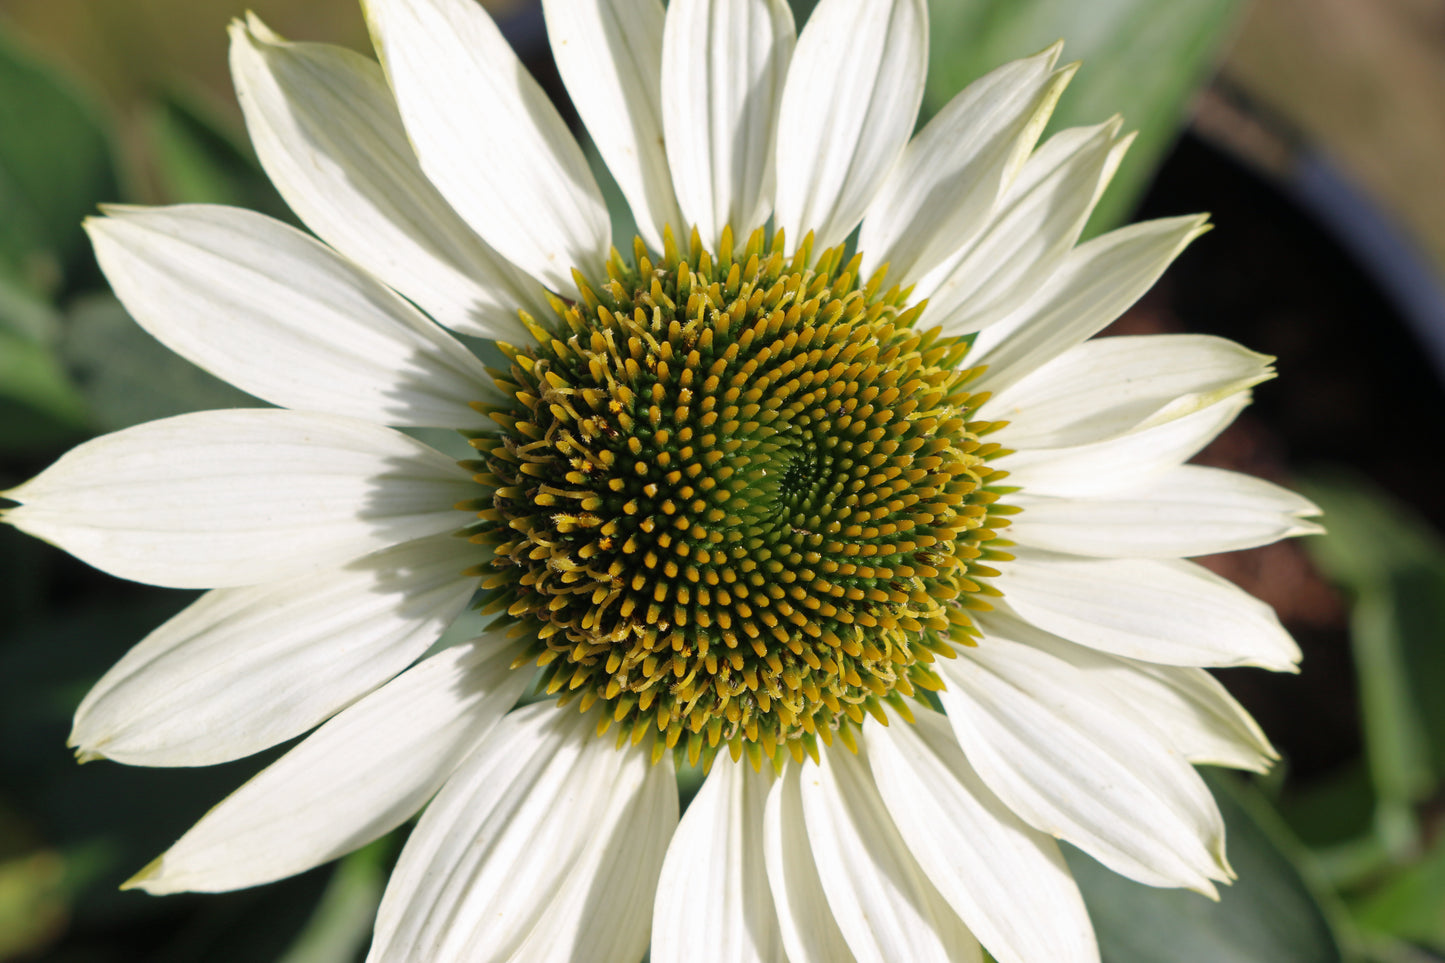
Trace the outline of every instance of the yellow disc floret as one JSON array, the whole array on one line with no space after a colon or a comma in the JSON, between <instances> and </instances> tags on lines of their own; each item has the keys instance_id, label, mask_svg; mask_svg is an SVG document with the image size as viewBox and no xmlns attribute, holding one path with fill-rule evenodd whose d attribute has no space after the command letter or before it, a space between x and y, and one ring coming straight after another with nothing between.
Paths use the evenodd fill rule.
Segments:
<instances>
[{"instance_id":1,"label":"yellow disc floret","mask_svg":"<svg viewBox=\"0 0 1445 963\"><path fill-rule=\"evenodd\" d=\"M727 744L735 756L816 753L816 739L852 738L850 729L887 700L906 712L905 698L940 685L929 664L972 630L966 611L989 593L987 561L1008 557L990 545L1005 513L988 459L998 448L979 439L995 426L969 420L982 397L966 390L977 371L961 368L969 344L912 327L922 307L906 307L907 292L858 282L858 256L844 265L841 247L812 260L809 242L790 260L782 254L782 238L757 231L737 257L726 234L715 257L694 237L686 257L669 240L659 264L637 242L633 267L614 254L601 287L578 276L579 301L555 301L551 326L524 316L537 344L523 348L501 345L511 369L493 374L511 404L483 407L500 431L476 436L478 480L494 493L478 503L477 541L491 547L483 602L534 640L547 691L590 707L599 701L636 741L655 731L658 746L685 748L694 762Z\"/></svg>"}]
</instances>

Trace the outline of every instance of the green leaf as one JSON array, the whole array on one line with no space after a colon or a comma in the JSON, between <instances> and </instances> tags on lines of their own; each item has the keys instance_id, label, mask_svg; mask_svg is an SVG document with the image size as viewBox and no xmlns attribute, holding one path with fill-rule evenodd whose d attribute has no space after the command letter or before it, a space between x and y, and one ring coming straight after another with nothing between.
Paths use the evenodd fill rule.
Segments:
<instances>
[{"instance_id":1,"label":"green leaf","mask_svg":"<svg viewBox=\"0 0 1445 963\"><path fill-rule=\"evenodd\" d=\"M177 94L164 99L153 107L148 128L153 152L163 188L170 200L179 203L217 203L247 208L289 219L287 208L279 194L269 182L241 132L230 130L218 116L193 98Z\"/></svg>"},{"instance_id":2,"label":"green leaf","mask_svg":"<svg viewBox=\"0 0 1445 963\"><path fill-rule=\"evenodd\" d=\"M62 289L69 274L88 262L88 246L80 222L101 202L117 199L118 191L109 135L95 110L54 67L44 64L0 31L0 132L0 209L0 260L26 287L47 296Z\"/></svg>"},{"instance_id":3,"label":"green leaf","mask_svg":"<svg viewBox=\"0 0 1445 963\"><path fill-rule=\"evenodd\" d=\"M1395 579L1398 573L1437 565L1445 560L1445 545L1430 525L1362 475L1334 471L1305 478L1300 487L1325 510L1328 533L1306 542L1314 559L1327 574L1351 590L1382 587Z\"/></svg>"},{"instance_id":4,"label":"green leaf","mask_svg":"<svg viewBox=\"0 0 1445 963\"><path fill-rule=\"evenodd\" d=\"M0 261L0 333L10 333L34 342L52 343L59 335L59 314L46 298L32 288L11 264Z\"/></svg>"},{"instance_id":5,"label":"green leaf","mask_svg":"<svg viewBox=\"0 0 1445 963\"><path fill-rule=\"evenodd\" d=\"M339 862L315 910L297 938L277 963L351 963L369 943L376 912L386 883L388 859L394 849L390 835L346 857Z\"/></svg>"},{"instance_id":6,"label":"green leaf","mask_svg":"<svg viewBox=\"0 0 1445 963\"><path fill-rule=\"evenodd\" d=\"M78 422L83 421L84 405L69 384L63 371L47 347L16 335L0 332L0 397L30 404L43 411L48 411Z\"/></svg>"},{"instance_id":7,"label":"green leaf","mask_svg":"<svg viewBox=\"0 0 1445 963\"><path fill-rule=\"evenodd\" d=\"M1361 929L1419 943L1445 952L1445 837L1441 837L1427 856L1415 865L1395 875L1366 897L1352 904L1354 920Z\"/></svg>"},{"instance_id":8,"label":"green leaf","mask_svg":"<svg viewBox=\"0 0 1445 963\"><path fill-rule=\"evenodd\" d=\"M39 451L73 442L83 435L89 412L84 400L72 384L51 348L0 329L0 451L9 453Z\"/></svg>"},{"instance_id":9,"label":"green leaf","mask_svg":"<svg viewBox=\"0 0 1445 963\"><path fill-rule=\"evenodd\" d=\"M112 431L145 421L190 411L232 407L256 407L260 402L170 352L136 324L112 295L97 295L77 301L69 314L61 353L92 413L92 423L97 430Z\"/></svg>"},{"instance_id":10,"label":"green leaf","mask_svg":"<svg viewBox=\"0 0 1445 963\"><path fill-rule=\"evenodd\" d=\"M1439 697L1445 682L1445 547L1424 521L1362 478L1336 474L1303 483L1303 490L1323 508L1328 534L1305 542L1321 572L1352 595L1351 643L1359 680L1366 754L1377 799L1376 828L1387 850L1402 856L1416 845L1415 805L1429 797L1445 773L1445 705Z\"/></svg>"},{"instance_id":11,"label":"green leaf","mask_svg":"<svg viewBox=\"0 0 1445 963\"><path fill-rule=\"evenodd\" d=\"M1058 106L1051 128L1093 124L1122 112L1126 129L1138 130L1138 137L1092 219L1091 234L1120 224L1128 217L1185 120L1190 99L1211 73L1218 50L1237 9L1237 0L1089 0L931 0L930 62L924 112L933 114L964 86L1003 63L1038 52L1060 38L1065 40L1064 60L1082 60L1083 66Z\"/></svg>"},{"instance_id":12,"label":"green leaf","mask_svg":"<svg viewBox=\"0 0 1445 963\"><path fill-rule=\"evenodd\" d=\"M83 437L88 417L87 407L58 358L55 346L61 332L61 315L10 265L0 260L0 452L14 454L58 449Z\"/></svg>"},{"instance_id":13,"label":"green leaf","mask_svg":"<svg viewBox=\"0 0 1445 963\"><path fill-rule=\"evenodd\" d=\"M1364 760L1356 757L1345 765L1336 767L1300 786L1289 785L1283 789L1276 803L1282 817L1304 844L1313 848L1336 846L1347 843L1370 831L1376 802L1373 782Z\"/></svg>"},{"instance_id":14,"label":"green leaf","mask_svg":"<svg viewBox=\"0 0 1445 963\"><path fill-rule=\"evenodd\" d=\"M1281 832L1262 797L1248 785L1205 772L1226 822L1229 860L1239 876L1232 886L1222 887L1218 904L1190 891L1151 888L1119 876L1076 850L1066 849L1067 860L1081 888L1100 943L1104 963L1284 963L1338 963L1344 958L1326 915L1295 865L1279 843Z\"/></svg>"}]
</instances>

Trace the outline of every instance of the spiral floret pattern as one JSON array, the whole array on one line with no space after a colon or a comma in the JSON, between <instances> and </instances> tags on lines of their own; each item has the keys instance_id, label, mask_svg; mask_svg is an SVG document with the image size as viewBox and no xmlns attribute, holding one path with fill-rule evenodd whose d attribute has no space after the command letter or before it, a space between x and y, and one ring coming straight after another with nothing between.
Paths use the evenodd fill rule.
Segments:
<instances>
[{"instance_id":1,"label":"spiral floret pattern","mask_svg":"<svg viewBox=\"0 0 1445 963\"><path fill-rule=\"evenodd\" d=\"M799 758L838 736L848 743L867 712L884 719L883 700L908 715L907 698L942 686L930 663L970 640L969 608L988 606L990 563L1009 559L997 536L1011 508L999 500L1003 473L988 467L1000 447L981 439L998 425L969 417L986 396L967 390L978 371L963 366L969 343L913 327L923 305L908 306L906 289L884 288L886 267L864 284L841 245L812 259L811 242L787 259L782 237L758 230L735 257L730 236L713 255L693 236L685 256L670 237L657 264L638 241L632 265L613 253L603 285L577 275L578 301L555 300L553 324L524 317L536 344L501 347L511 366L492 375L511 403L480 406L500 430L475 436L477 481L495 494L477 501L474 540L492 551L483 573L483 607L517 624L517 635L533 638L546 692L588 708L606 701L605 725L622 724L618 737L640 741L656 731L655 754L670 748L708 762L721 746L759 761L787 751Z\"/></svg>"}]
</instances>

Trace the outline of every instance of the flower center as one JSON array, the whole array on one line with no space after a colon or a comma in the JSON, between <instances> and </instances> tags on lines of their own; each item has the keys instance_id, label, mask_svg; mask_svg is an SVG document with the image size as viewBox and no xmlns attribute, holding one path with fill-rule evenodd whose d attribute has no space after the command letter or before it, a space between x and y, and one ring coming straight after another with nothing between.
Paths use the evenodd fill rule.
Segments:
<instances>
[{"instance_id":1,"label":"flower center","mask_svg":"<svg viewBox=\"0 0 1445 963\"><path fill-rule=\"evenodd\" d=\"M1003 475L986 464L999 446L979 441L994 425L968 420L983 397L966 390L977 370L960 369L968 343L912 328L922 306L906 306L907 291L882 290L882 273L860 286L857 256L844 265L841 246L811 261L811 240L789 261L781 238L758 230L737 258L726 234L717 256L703 249L695 232L685 257L670 239L658 264L638 240L632 267L614 253L600 287L579 276L580 301L553 303L558 317L550 329L523 315L537 343L524 348L501 345L511 370L493 373L510 404L481 407L501 429L472 440L483 456L477 478L494 493L479 511L475 539L493 550L482 603L533 640L548 692L588 709L600 700L635 742L657 732L656 753L676 747L696 762L727 745L734 756L817 755L816 739L852 741L851 729L888 700L907 714L905 697L942 686L929 664L972 630L965 610L983 605L990 560L1008 557L988 546L1006 511L993 487Z\"/></svg>"}]
</instances>

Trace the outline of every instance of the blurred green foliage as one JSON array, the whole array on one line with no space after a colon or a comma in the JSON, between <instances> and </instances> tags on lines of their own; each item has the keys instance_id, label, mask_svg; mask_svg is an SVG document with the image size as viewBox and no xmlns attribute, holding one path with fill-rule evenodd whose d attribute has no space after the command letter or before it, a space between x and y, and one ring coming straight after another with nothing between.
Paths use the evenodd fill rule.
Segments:
<instances>
[{"instance_id":1,"label":"blurred green foliage","mask_svg":"<svg viewBox=\"0 0 1445 963\"><path fill-rule=\"evenodd\" d=\"M85 240L79 224L99 199L114 199L118 189L109 132L91 105L64 78L24 52L14 41L0 36L0 132L0 192L0 267L5 281L41 297L57 294L71 278L72 271L86 259Z\"/></svg>"},{"instance_id":2,"label":"blurred green foliage","mask_svg":"<svg viewBox=\"0 0 1445 963\"><path fill-rule=\"evenodd\" d=\"M0 34L0 400L0 450L38 450L57 439L76 439L84 423L84 406L54 352L62 327L54 303L84 270L86 243L80 223L99 200L115 198L117 187L108 132L92 107L62 78Z\"/></svg>"},{"instance_id":3,"label":"blurred green foliage","mask_svg":"<svg viewBox=\"0 0 1445 963\"><path fill-rule=\"evenodd\" d=\"M1138 136L1090 221L1090 234L1123 224L1134 208L1163 157L1178 137L1192 98L1214 70L1221 45L1242 5L1235 0L1029 0L934 0L930 3L931 23L929 75L924 111L935 112L962 86L1004 62L1038 52L1061 38L1065 40L1063 62L1078 60L1083 65L1058 105L1049 130L1102 122L1117 112L1124 117L1124 130L1137 130Z\"/></svg>"},{"instance_id":4,"label":"blurred green foliage","mask_svg":"<svg viewBox=\"0 0 1445 963\"><path fill-rule=\"evenodd\" d=\"M293 220L282 198L262 173L241 131L228 130L216 112L183 91L176 91L160 99L149 112L146 131L161 181L170 200L175 203L212 203L244 207L287 220Z\"/></svg>"},{"instance_id":5,"label":"blurred green foliage","mask_svg":"<svg viewBox=\"0 0 1445 963\"><path fill-rule=\"evenodd\" d=\"M1302 793L1291 809L1312 816L1298 821L1312 831L1331 833L1318 848L1318 864L1340 891L1377 959L1409 961L1411 942L1445 953L1445 824L1439 806L1445 784L1445 605L1445 544L1428 524L1362 477L1332 472L1309 479L1304 490L1324 509L1330 532L1307 543L1320 570L1349 596L1351 603L1351 640L1360 691L1365 758L1358 776L1327 787L1328 795ZM1319 816L1333 812L1342 832ZM1347 813L1367 813L1364 822L1347 818Z\"/></svg>"},{"instance_id":6,"label":"blurred green foliage","mask_svg":"<svg viewBox=\"0 0 1445 963\"><path fill-rule=\"evenodd\" d=\"M1417 945L1445 951L1445 839L1431 810L1445 775L1445 646L1445 553L1424 526L1357 479L1321 478L1310 490L1329 513L1331 535L1312 541L1316 561L1351 597L1367 752L1359 767L1306 789L1253 784L1222 774L1208 775L1228 824L1230 857L1241 878L1216 904L1194 894L1138 886L1071 852L1108 963L1335 963L1359 949L1381 963L1407 963ZM344 963L360 957L398 840L387 838L326 869L252 892L159 900L114 887L164 847L216 800L275 755L198 771L133 770L107 763L77 769L64 745L69 716L88 686L123 650L187 601L182 594L116 583L15 532L0 527L0 731L0 960L48 951L50 960L95 963L141 958L168 963ZM259 403L170 354L136 326L107 291L89 255L80 222L101 203L123 201L111 122L60 73L0 34L0 243L0 486L19 481L83 437L182 411ZM1099 230L1123 220L1178 131L1188 105L1235 13L1236 0L1098 0L934 0L927 114L987 69L1067 37L1066 57L1086 62L1061 104L1056 125L1098 122L1117 111L1141 134L1093 226ZM287 216L237 131L181 91L155 98L140 127L166 195L177 201L237 204ZM813 2L794 0L800 23ZM447 638L476 630L469 622Z\"/></svg>"},{"instance_id":7,"label":"blurred green foliage","mask_svg":"<svg viewBox=\"0 0 1445 963\"><path fill-rule=\"evenodd\" d=\"M295 939L307 940L298 959L350 960L365 942L383 875L375 853L279 885L247 893L167 900L117 891L118 884L176 838L190 822L267 760L262 759L197 771L147 771L105 764L79 768L65 745L70 715L88 687L129 646L191 599L191 594L117 583L6 527L0 530L0 745L0 959L29 958L48 947L47 959L94 963L142 958L167 963L278 960ZM258 404L255 400L171 354L135 325L104 286L81 225L102 204L123 200L111 121L59 71L0 34L0 462L0 487L12 485L87 436L197 408ZM201 112L164 100L156 106L149 132L177 200L239 202L279 211L279 200L233 131L217 126Z\"/></svg>"}]
</instances>

